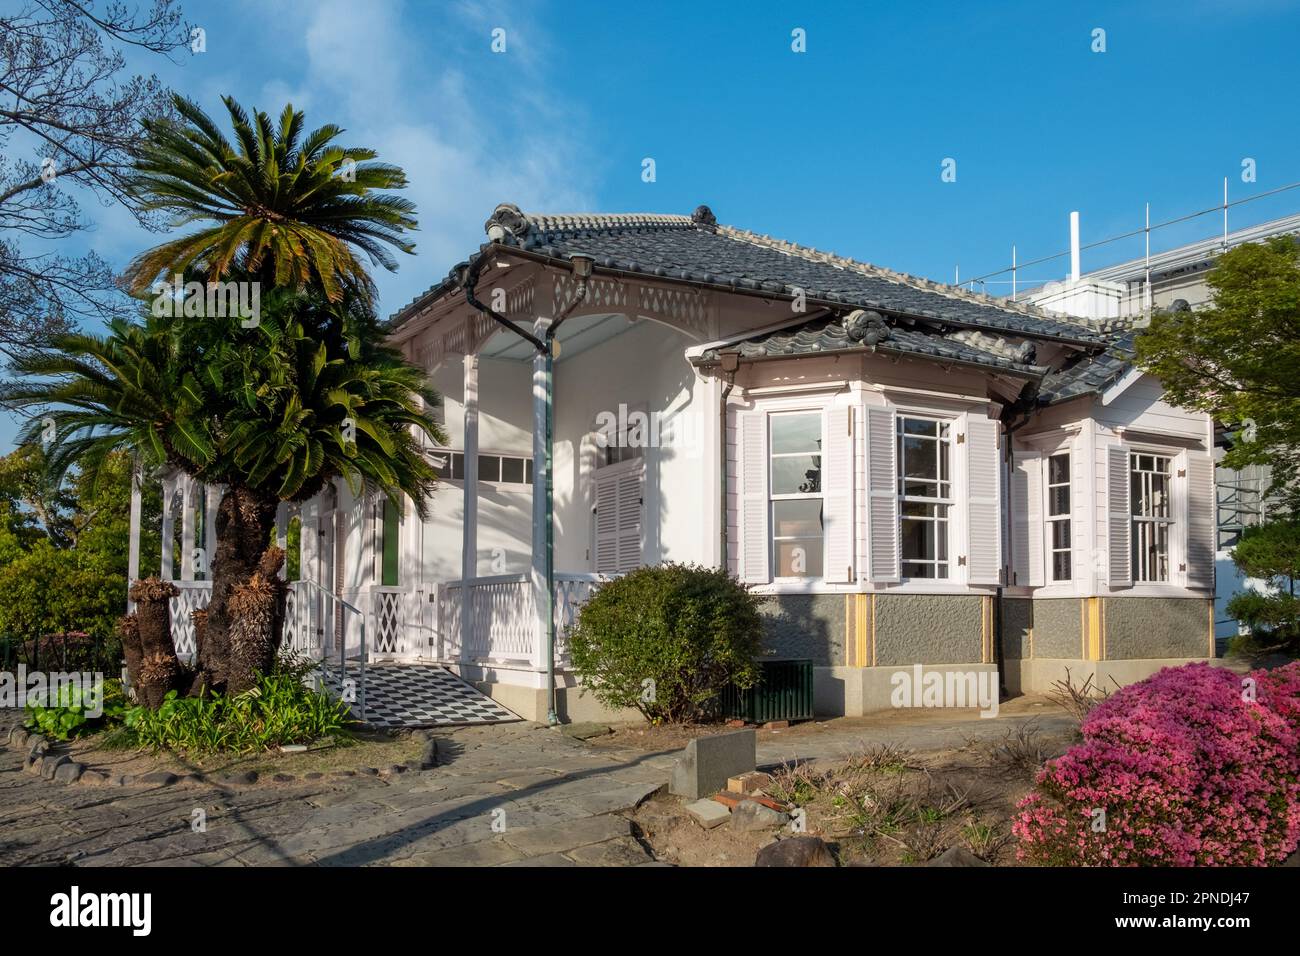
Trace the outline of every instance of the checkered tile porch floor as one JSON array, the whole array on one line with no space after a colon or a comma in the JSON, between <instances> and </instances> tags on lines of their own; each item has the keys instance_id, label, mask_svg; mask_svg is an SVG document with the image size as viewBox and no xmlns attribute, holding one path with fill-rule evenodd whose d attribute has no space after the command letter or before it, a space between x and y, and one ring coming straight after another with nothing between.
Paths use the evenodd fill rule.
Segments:
<instances>
[{"instance_id":1,"label":"checkered tile porch floor","mask_svg":"<svg viewBox=\"0 0 1300 956\"><path fill-rule=\"evenodd\" d=\"M365 723L376 727L391 728L452 726L518 721L519 717L441 666L415 663L384 663L367 665L365 671ZM338 663L325 665L324 673L326 688L332 695L341 696L341 684ZM360 675L358 664L349 663L346 676L355 681ZM360 718L360 706L354 703L351 708L354 717Z\"/></svg>"}]
</instances>

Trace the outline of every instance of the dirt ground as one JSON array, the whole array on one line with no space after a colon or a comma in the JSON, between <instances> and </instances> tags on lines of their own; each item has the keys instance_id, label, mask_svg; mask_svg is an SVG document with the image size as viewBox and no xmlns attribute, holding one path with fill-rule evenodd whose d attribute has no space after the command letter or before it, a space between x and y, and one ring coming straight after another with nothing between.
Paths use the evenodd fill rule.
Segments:
<instances>
[{"instance_id":1,"label":"dirt ground","mask_svg":"<svg viewBox=\"0 0 1300 956\"><path fill-rule=\"evenodd\" d=\"M168 771L181 775L198 773L212 775L253 771L264 777L278 773L301 775L314 772L327 773L334 770L355 770L361 767L383 768L395 764L401 764L420 758L422 743L409 734L390 734L378 732L358 732L349 740L311 745L307 751L298 753L267 752L240 756L221 755L190 758L164 751L157 752L114 749L104 746L104 734L98 734L57 745L60 752L66 752L73 761L84 764L87 768L108 773L137 775L155 771Z\"/></svg>"},{"instance_id":2,"label":"dirt ground","mask_svg":"<svg viewBox=\"0 0 1300 956\"><path fill-rule=\"evenodd\" d=\"M918 865L954 846L961 846L994 865L1016 865L1010 827L1015 805L1032 787L1034 774L1043 761L1064 752L1073 742L1072 732L1044 731L1031 722L1007 729L1003 736L972 739L961 747L917 752L889 745L871 745L843 760L791 761L776 769L764 793L801 812L801 820L784 829L820 836L830 844L841 865ZM637 834L661 860L683 866L751 866L759 849L778 838L778 830L740 832L727 824L705 830L684 809L686 801L661 791L630 814ZM820 729L814 721L799 727L801 734L813 735L845 730L843 721L828 721Z\"/></svg>"}]
</instances>

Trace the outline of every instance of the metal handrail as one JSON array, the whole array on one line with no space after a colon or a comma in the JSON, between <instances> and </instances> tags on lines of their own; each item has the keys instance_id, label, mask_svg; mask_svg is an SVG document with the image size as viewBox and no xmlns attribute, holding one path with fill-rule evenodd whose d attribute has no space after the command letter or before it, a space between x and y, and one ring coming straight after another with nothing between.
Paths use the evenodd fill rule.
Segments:
<instances>
[{"instance_id":1,"label":"metal handrail","mask_svg":"<svg viewBox=\"0 0 1300 956\"><path fill-rule=\"evenodd\" d=\"M325 588L317 582L306 579L295 582L314 589L340 606L346 611L350 611L358 616L360 628L360 645L358 699L361 721L365 721L366 711L365 697L366 623L364 612L341 597ZM339 647L340 678L340 688L347 679L346 646L346 634ZM324 645L325 638L322 630L321 637L321 659L323 664L327 656Z\"/></svg>"}]
</instances>

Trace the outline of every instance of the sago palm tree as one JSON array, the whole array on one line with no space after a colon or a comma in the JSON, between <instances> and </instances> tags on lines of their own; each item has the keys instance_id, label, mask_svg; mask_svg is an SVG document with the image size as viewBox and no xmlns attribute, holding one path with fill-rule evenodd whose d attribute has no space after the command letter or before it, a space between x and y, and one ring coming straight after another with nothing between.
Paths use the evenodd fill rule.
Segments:
<instances>
[{"instance_id":1,"label":"sago palm tree","mask_svg":"<svg viewBox=\"0 0 1300 956\"><path fill-rule=\"evenodd\" d=\"M5 387L3 396L13 407L43 410L29 421L19 441L46 441L51 470L59 476L75 463L92 476L114 451L128 450L146 465L174 467L206 483L225 486L216 517L217 550L210 562L213 587L198 663L202 683L219 690L249 687L253 671L269 668L279 639L278 622L269 647L249 652L232 633L231 597L264 565L279 502L308 500L335 478L345 479L356 492L375 487L399 504L405 494L423 518L436 475L421 449L421 433L440 444L445 437L424 410L436 400L421 371L382 343L368 308L352 300L337 304L310 290L277 290L263 300L259 324L255 328L182 318L148 316L139 322L114 321L105 335L67 334L56 343L59 352L20 359L14 367L26 380Z\"/></svg>"},{"instance_id":2,"label":"sago palm tree","mask_svg":"<svg viewBox=\"0 0 1300 956\"><path fill-rule=\"evenodd\" d=\"M373 264L397 268L390 247L409 253L415 248L403 236L417 225L411 201L376 191L405 188L406 178L400 167L376 162L374 150L338 146L334 142L343 131L330 124L304 135L304 113L286 104L277 124L263 111L250 116L231 96L222 97L234 132L233 144L196 103L178 95L173 100L181 121L145 120L149 136L137 160L131 186L143 209L170 213L177 228L198 222L202 227L146 251L130 263L124 275L133 293L140 294L160 278L194 270L213 280L222 279L233 265L255 275L265 288L318 284L332 302L339 302L346 291L367 298L373 293L369 273L354 250L363 251Z\"/></svg>"}]
</instances>

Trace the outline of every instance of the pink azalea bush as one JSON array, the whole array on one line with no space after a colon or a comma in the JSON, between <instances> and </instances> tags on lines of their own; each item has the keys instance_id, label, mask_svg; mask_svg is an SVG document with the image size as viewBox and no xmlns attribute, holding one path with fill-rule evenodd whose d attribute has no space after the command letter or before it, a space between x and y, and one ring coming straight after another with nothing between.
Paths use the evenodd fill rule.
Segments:
<instances>
[{"instance_id":1,"label":"pink azalea bush","mask_svg":"<svg viewBox=\"0 0 1300 956\"><path fill-rule=\"evenodd\" d=\"M1081 725L1084 742L1042 767L1035 790L1018 804L1012 832L1019 838L1018 858L1043 865L1108 866L1268 865L1285 859L1300 844L1300 661L1282 668L1242 675L1203 663L1165 669L1144 681L1125 687L1094 708Z\"/></svg>"}]
</instances>

